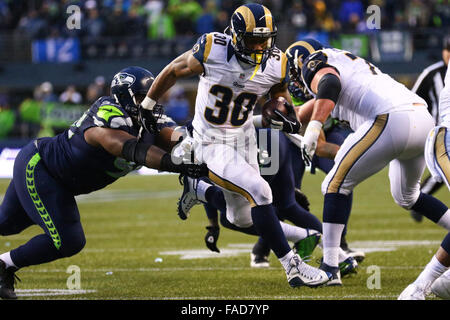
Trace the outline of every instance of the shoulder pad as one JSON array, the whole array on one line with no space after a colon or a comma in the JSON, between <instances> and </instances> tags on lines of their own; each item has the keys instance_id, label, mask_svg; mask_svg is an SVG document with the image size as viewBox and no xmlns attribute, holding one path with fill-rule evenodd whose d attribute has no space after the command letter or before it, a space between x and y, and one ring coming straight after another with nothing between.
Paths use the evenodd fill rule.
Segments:
<instances>
[{"instance_id":1,"label":"shoulder pad","mask_svg":"<svg viewBox=\"0 0 450 320\"><path fill-rule=\"evenodd\" d=\"M132 120L125 110L121 106L117 104L113 98L107 97L105 99L101 99L97 100L96 105L94 105L92 109L94 121L97 126L108 127L114 129L124 129L128 132L133 125Z\"/></svg>"},{"instance_id":2,"label":"shoulder pad","mask_svg":"<svg viewBox=\"0 0 450 320\"><path fill-rule=\"evenodd\" d=\"M197 41L194 45L192 49L192 53L197 60L202 63L206 62L210 53L213 41L213 33L207 33L199 37Z\"/></svg>"},{"instance_id":3,"label":"shoulder pad","mask_svg":"<svg viewBox=\"0 0 450 320\"><path fill-rule=\"evenodd\" d=\"M327 57L323 52L319 51L312 54L305 60L301 70L301 75L303 80L305 84L309 87L312 80L317 71L321 69L325 65L327 61Z\"/></svg>"},{"instance_id":4,"label":"shoulder pad","mask_svg":"<svg viewBox=\"0 0 450 320\"><path fill-rule=\"evenodd\" d=\"M301 72L301 76L305 85L309 88L312 80L317 72L321 69L325 67L331 67L335 69L339 73L337 69L327 63L328 58L326 54L321 51L317 51L309 56L305 61L302 67Z\"/></svg>"}]
</instances>

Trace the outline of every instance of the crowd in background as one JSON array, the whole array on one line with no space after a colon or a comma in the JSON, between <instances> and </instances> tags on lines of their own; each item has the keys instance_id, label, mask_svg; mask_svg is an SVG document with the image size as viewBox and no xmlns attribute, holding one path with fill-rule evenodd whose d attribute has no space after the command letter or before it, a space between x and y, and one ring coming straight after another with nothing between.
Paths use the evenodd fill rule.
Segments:
<instances>
[{"instance_id":1,"label":"crowd in background","mask_svg":"<svg viewBox=\"0 0 450 320\"><path fill-rule=\"evenodd\" d=\"M102 38L171 39L182 37L194 39L198 35L213 31L223 31L229 24L231 15L237 6L253 1L200 0L74 0L0 0L0 35L10 35L19 34L33 40L47 38L77 38L86 43L96 43ZM367 9L370 5L376 5L380 8L381 26L383 30L414 30L422 28L448 28L450 24L450 0L275 0L257 1L269 7L278 26L283 25L298 31L322 31L330 33L364 33L368 31L366 27ZM85 87L77 88L73 85L55 90L50 82L38 83L22 102L12 106L11 97L0 89L0 140L6 137L30 137L52 133L42 120L44 114L55 114L54 110L63 110L63 105L82 105L84 109L102 95L109 94L109 80L100 75ZM170 91L163 102L166 106L166 112L176 121L182 124L190 117L192 112L187 94L183 88L177 86ZM80 29L68 29L67 24L68 16L75 12L66 10L72 5L76 5L80 10Z\"/></svg>"},{"instance_id":2,"label":"crowd in background","mask_svg":"<svg viewBox=\"0 0 450 320\"><path fill-rule=\"evenodd\" d=\"M84 39L93 39L103 37L172 38L176 36L191 36L213 31L224 30L229 23L229 19L236 6L250 1L202 0L77 0L0 0L0 30L27 34L30 38L55 37L70 37L74 36ZM384 29L402 29L426 27L445 27L450 25L450 5L448 0L293 0L268 0L259 1L271 10L278 24L288 24L301 30L320 30L338 32L364 32L366 9L371 5L377 5L381 10L381 24ZM71 5L77 5L81 10L81 29L69 30L66 25L68 15L67 8Z\"/></svg>"}]
</instances>

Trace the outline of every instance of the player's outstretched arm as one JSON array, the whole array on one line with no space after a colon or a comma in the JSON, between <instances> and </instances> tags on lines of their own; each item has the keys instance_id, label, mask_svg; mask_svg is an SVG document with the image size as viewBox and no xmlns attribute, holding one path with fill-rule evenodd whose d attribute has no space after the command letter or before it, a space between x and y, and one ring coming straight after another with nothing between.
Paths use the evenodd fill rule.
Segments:
<instances>
[{"instance_id":1,"label":"player's outstretched arm","mask_svg":"<svg viewBox=\"0 0 450 320\"><path fill-rule=\"evenodd\" d=\"M192 51L187 51L176 58L170 63L158 74L148 92L146 97L141 104L144 109L151 110L158 100L176 83L178 79L202 74L204 71L202 64L193 56Z\"/></svg>"},{"instance_id":2,"label":"player's outstretched arm","mask_svg":"<svg viewBox=\"0 0 450 320\"><path fill-rule=\"evenodd\" d=\"M124 131L107 128L93 127L85 131L85 138L87 143L95 147L102 148L113 156L121 157L128 161L154 169L163 171L179 173L196 178L207 175L207 167L204 165L186 164L182 163L178 164L173 162L170 154L155 145L150 144L138 141L135 137Z\"/></svg>"}]
</instances>

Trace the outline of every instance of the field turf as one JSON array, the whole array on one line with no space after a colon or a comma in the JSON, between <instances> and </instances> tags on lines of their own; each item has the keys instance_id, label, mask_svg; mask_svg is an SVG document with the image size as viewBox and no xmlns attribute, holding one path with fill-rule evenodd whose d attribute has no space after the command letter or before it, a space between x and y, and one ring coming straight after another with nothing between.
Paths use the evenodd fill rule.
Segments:
<instances>
[{"instance_id":1,"label":"field turf","mask_svg":"<svg viewBox=\"0 0 450 320\"><path fill-rule=\"evenodd\" d=\"M296 289L289 288L284 271L274 255L270 256L271 267L267 269L250 269L249 256L255 237L222 228L218 244L221 254L210 252L204 244L207 220L202 206L196 206L187 221L180 220L176 213L177 199L182 190L176 175L150 176L129 175L105 189L77 199L87 242L86 247L77 255L47 264L25 268L17 272L21 280L15 287L20 300L30 299L161 300L207 299L218 300L238 299L247 300L390 300L395 299L406 286L414 280L431 258L447 232L426 219L421 223L414 222L407 211L397 206L390 195L386 169L359 185L355 191L353 210L349 221L348 242L352 248L363 248L366 252L366 259L360 264L358 273L343 279L343 287L302 288ZM321 219L322 199L320 184L325 175L319 172L315 176L306 172L302 188L309 198L313 212ZM0 253L10 250L24 243L33 236L43 231L34 226L17 235L0 237ZM444 186L436 195L446 204L450 204L450 194ZM317 266L322 252L317 247L310 263ZM0 183L0 196L4 196L9 180L4 178ZM78 283L74 274L80 274Z\"/></svg>"}]
</instances>

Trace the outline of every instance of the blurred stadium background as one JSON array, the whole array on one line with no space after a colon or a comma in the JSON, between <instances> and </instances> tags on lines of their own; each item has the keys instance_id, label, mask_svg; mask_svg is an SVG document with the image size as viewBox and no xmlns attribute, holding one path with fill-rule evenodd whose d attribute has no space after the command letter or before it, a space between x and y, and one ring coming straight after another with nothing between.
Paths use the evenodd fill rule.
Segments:
<instances>
[{"instance_id":1,"label":"blurred stadium background","mask_svg":"<svg viewBox=\"0 0 450 320\"><path fill-rule=\"evenodd\" d=\"M206 0L195 1L187 0L83 0L79 1L63 0L0 0L0 150L6 147L20 147L35 136L50 135L59 132L77 119L86 108L101 95L108 94L110 79L122 67L133 65L143 66L156 74L173 58L192 47L199 35L207 32L224 30L234 9L246 1ZM447 0L423 1L373 0L369 1L355 0L338 1L334 0L273 0L259 1L271 9L278 27L277 46L283 50L296 39L311 36L327 44L348 50L373 62L382 70L390 74L411 88L418 74L428 65L441 59L441 40L450 28L450 6ZM179 123L183 123L192 116L196 87L196 79L188 79L173 88L163 100L167 113ZM368 30L366 20L370 15L365 10L371 5L377 5L381 10L381 29ZM68 27L70 18L78 19L78 28L72 29ZM69 8L76 4L80 15Z\"/></svg>"}]
</instances>

